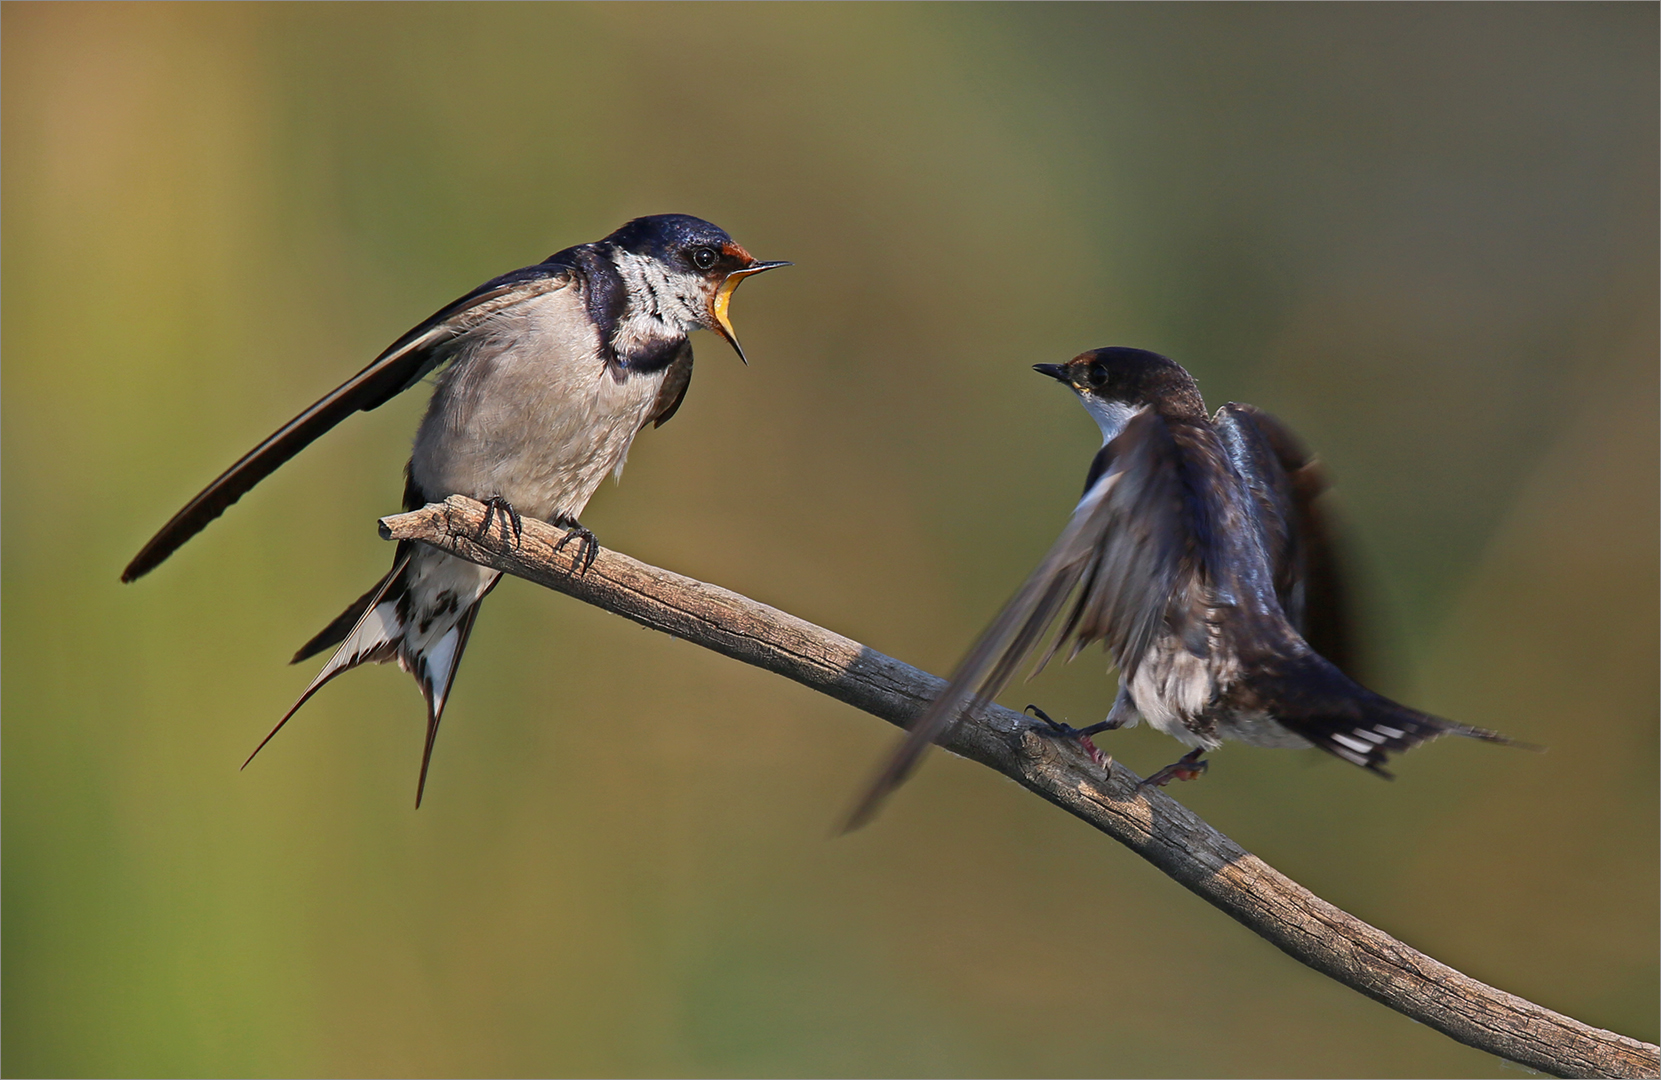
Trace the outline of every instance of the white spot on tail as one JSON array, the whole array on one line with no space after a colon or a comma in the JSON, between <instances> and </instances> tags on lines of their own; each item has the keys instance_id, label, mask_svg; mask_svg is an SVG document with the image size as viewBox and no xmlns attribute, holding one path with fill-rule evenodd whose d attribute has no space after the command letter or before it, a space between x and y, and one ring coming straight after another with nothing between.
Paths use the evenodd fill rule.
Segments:
<instances>
[{"instance_id":1,"label":"white spot on tail","mask_svg":"<svg viewBox=\"0 0 1661 1080\"><path fill-rule=\"evenodd\" d=\"M431 688L434 714L441 714L450 682L450 678L461 633L459 626L452 626L422 658L423 679Z\"/></svg>"},{"instance_id":2,"label":"white spot on tail","mask_svg":"<svg viewBox=\"0 0 1661 1080\"><path fill-rule=\"evenodd\" d=\"M1363 755L1368 754L1372 748L1366 743L1345 734L1335 734L1331 736L1334 741Z\"/></svg>"},{"instance_id":3,"label":"white spot on tail","mask_svg":"<svg viewBox=\"0 0 1661 1080\"><path fill-rule=\"evenodd\" d=\"M319 685L337 672L371 660L384 660L392 658L389 650L395 648L402 635L402 625L394 602L388 601L375 605L359 622L317 676L314 685Z\"/></svg>"}]
</instances>

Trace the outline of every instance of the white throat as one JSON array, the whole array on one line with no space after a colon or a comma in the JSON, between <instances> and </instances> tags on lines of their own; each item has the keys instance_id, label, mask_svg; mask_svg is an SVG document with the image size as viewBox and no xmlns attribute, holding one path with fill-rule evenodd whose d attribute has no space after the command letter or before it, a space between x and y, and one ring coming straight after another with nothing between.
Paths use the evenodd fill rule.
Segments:
<instances>
[{"instance_id":1,"label":"white throat","mask_svg":"<svg viewBox=\"0 0 1661 1080\"><path fill-rule=\"evenodd\" d=\"M629 301L617 328L616 346L622 354L649 343L683 337L692 330L706 327L708 281L692 273L678 273L657 259L617 249L612 252L613 262L622 279Z\"/></svg>"},{"instance_id":2,"label":"white throat","mask_svg":"<svg viewBox=\"0 0 1661 1080\"><path fill-rule=\"evenodd\" d=\"M1130 421L1143 410L1123 402L1106 400L1088 393L1079 393L1079 398L1093 419L1098 423L1103 435L1103 446L1119 436Z\"/></svg>"}]
</instances>

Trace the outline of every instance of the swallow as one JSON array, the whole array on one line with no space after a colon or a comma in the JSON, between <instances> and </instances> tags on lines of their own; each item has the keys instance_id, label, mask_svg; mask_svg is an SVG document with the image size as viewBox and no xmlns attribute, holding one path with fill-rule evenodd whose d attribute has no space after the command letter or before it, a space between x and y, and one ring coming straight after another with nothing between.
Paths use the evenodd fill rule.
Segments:
<instances>
[{"instance_id":1,"label":"swallow","mask_svg":"<svg viewBox=\"0 0 1661 1080\"><path fill-rule=\"evenodd\" d=\"M1091 643L1102 642L1119 674L1117 697L1105 720L1078 730L1047 719L1038 732L1088 740L1092 734L1146 722L1194 750L1142 783L1156 785L1196 776L1208 766L1201 756L1228 739L1268 748L1318 748L1385 778L1388 757L1446 733L1519 746L1503 735L1426 714L1368 690L1342 669L1354 661L1330 528L1316 499L1325 487L1319 468L1287 426L1253 406L1230 403L1209 416L1194 379L1174 361L1149 351L1106 347L1081 354L1065 365L1037 364L1035 370L1071 388L1102 431L1103 443L1089 466L1083 497L1045 558L963 658L941 695L923 712L847 821L850 830L869 820L884 797L910 774L929 745L960 717L999 695L1065 609L1065 619L1032 674L1070 642L1070 659Z\"/></svg>"},{"instance_id":2,"label":"swallow","mask_svg":"<svg viewBox=\"0 0 1661 1080\"><path fill-rule=\"evenodd\" d=\"M681 408L694 364L689 332L713 329L747 362L729 318L731 295L743 279L790 263L758 261L719 227L689 215L660 215L634 219L598 242L570 247L537 264L497 277L442 308L400 337L375 360L247 453L174 515L124 569L122 580L130 583L153 569L273 471L354 411L370 411L439 372L406 469L405 510L462 493L489 506L481 537L495 525L517 540L526 515L567 529L560 543L575 542L576 569L587 570L598 544L578 518L607 474L620 475L633 440L647 425L662 426ZM333 647L335 653L254 754L319 690L338 675L366 663L395 663L414 677L426 702L427 728L416 801L420 806L440 719L482 601L501 574L414 542L402 542L390 572L298 650L295 664Z\"/></svg>"}]
</instances>

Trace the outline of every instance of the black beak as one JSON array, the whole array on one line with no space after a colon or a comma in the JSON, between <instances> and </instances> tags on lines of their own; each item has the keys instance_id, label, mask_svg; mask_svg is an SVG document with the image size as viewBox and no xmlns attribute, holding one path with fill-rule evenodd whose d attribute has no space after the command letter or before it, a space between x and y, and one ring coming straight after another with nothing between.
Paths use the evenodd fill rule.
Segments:
<instances>
[{"instance_id":1,"label":"black beak","mask_svg":"<svg viewBox=\"0 0 1661 1080\"><path fill-rule=\"evenodd\" d=\"M778 261L766 262L752 261L749 265L729 273L711 300L711 315L715 324L712 328L725 338L735 350L743 363L747 366L747 359L732 327L728 314L728 308L732 294L740 282L747 277L773 269L794 265L790 262Z\"/></svg>"},{"instance_id":2,"label":"black beak","mask_svg":"<svg viewBox=\"0 0 1661 1080\"><path fill-rule=\"evenodd\" d=\"M1051 364L1033 364L1033 370L1064 383L1071 384L1070 379L1062 366Z\"/></svg>"}]
</instances>

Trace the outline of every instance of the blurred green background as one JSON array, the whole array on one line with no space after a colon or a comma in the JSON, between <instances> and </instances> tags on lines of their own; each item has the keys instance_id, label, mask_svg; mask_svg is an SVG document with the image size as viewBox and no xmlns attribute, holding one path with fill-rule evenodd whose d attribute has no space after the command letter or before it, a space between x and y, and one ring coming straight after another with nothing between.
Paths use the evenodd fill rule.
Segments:
<instances>
[{"instance_id":1,"label":"blurred green background","mask_svg":"<svg viewBox=\"0 0 1661 1080\"><path fill-rule=\"evenodd\" d=\"M4 1071L9 1075L1511 1075L1516 1072L1301 968L1115 845L984 769L937 754L872 828L846 839L828 833L896 734L882 723L780 680L514 580L490 599L455 689L423 809L412 811L423 711L406 675L378 667L334 683L247 769L236 767L314 673L286 656L386 569L373 520L395 508L422 392L345 422L148 578L122 587L117 572L166 517L231 461L426 314L485 279L649 212L689 212L715 220L759 256L798 263L743 289L734 309L753 367L704 334L693 392L673 424L640 438L621 488L604 488L584 518L610 547L753 595L936 672L948 667L1055 535L1097 442L1083 410L1028 366L1110 343L1157 348L1190 366L1212 404L1249 400L1291 421L1329 462L1356 546L1381 689L1429 710L1550 746L1543 756L1446 741L1408 755L1392 785L1311 753L1224 748L1207 778L1173 794L1321 895L1473 975L1594 1024L1657 1039L1657 10L1654 5L1034 6L7 6L3 9ZM1083 724L1106 711L1112 686L1097 652L1009 694ZM1142 773L1174 759L1177 743L1142 729L1104 740Z\"/></svg>"}]
</instances>

